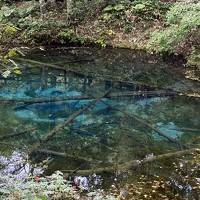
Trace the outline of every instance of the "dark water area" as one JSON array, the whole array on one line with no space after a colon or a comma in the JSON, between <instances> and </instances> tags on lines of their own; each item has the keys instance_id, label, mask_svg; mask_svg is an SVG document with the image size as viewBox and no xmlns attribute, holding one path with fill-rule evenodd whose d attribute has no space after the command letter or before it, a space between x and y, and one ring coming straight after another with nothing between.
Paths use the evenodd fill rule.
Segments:
<instances>
[{"instance_id":1,"label":"dark water area","mask_svg":"<svg viewBox=\"0 0 200 200\"><path fill-rule=\"evenodd\" d=\"M142 159L147 156L163 154L172 151L180 150L179 146L169 141L150 128L128 116L136 115L149 124L170 136L177 139L181 144L191 146L198 142L200 135L200 99L168 94L171 92L198 92L199 84L185 79L183 67L170 66L154 56L145 55L125 50L77 48L72 48L64 51L52 50L43 52L37 51L30 53L26 58L63 67L69 71L55 69L37 64L20 61L18 63L23 75L12 75L7 78L0 77L0 99L28 99L45 98L50 100L38 103L30 102L0 103L0 137L8 134L21 132L27 130L35 130L0 141L0 149L1 155L10 156L15 149L26 150L51 130L57 125L64 122L70 115L86 105L109 89L119 96L104 97L78 116L68 125L61 130L47 142L43 143L40 147L41 151L49 150L68 154L70 157L63 158L58 156L47 155L40 152L35 155L34 159L42 160L49 156L53 159L48 168L48 173L58 170L66 171L78 169L85 170L106 167L115 167L131 160ZM159 162L159 166L144 167L129 174L118 175L119 184L131 181L137 181L137 176L142 173L167 176L171 173L167 164L173 160ZM56 97L85 96L89 98L53 101L51 100ZM104 174L104 187L114 180L116 174ZM131 92L140 93L139 95L128 96L118 95ZM160 89L165 92L159 93Z\"/></svg>"}]
</instances>

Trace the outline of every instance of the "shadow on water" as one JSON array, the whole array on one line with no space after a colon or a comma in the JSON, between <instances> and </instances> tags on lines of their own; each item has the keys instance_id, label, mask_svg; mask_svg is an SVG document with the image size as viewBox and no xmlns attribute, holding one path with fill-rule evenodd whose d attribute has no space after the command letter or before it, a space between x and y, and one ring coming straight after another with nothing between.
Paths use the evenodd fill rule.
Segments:
<instances>
[{"instance_id":1,"label":"shadow on water","mask_svg":"<svg viewBox=\"0 0 200 200\"><path fill-rule=\"evenodd\" d=\"M28 57L32 59L64 66L78 73L33 66L29 63L19 63L23 73L19 76L13 75L7 78L0 78L0 99L29 99L44 98L45 102L23 102L1 103L0 108L0 137L12 133L25 132L22 134L7 138L1 142L0 150L3 155L8 156L16 149L27 149L60 123L62 123L73 113L86 105L109 88L112 88L113 96L105 97L78 116L68 125L47 142L42 144L34 159L41 160L49 156L54 159L49 166L47 174L57 170L65 171L79 169L84 170L117 166L131 160L142 159L148 156L161 154L177 150L178 146L160 135L150 128L128 116L132 114L136 115L154 127L165 133L170 137L177 139L180 143L190 146L198 142L200 126L200 117L199 113L200 107L199 100L175 95L168 95L168 92L173 90L180 91L185 91L193 85L183 78L183 73L177 73L176 79L172 76L171 67L153 58L135 54L125 50L119 51L111 50L71 49L66 52L50 51L42 55L36 52ZM120 185L130 181L136 181L139 174L170 176L169 166L172 160L167 160L149 165L132 173L115 174L115 170L109 174L102 172L104 188L117 178ZM74 96L84 97L79 99L62 100L63 97L76 97ZM126 92L127 93L134 92L138 95L118 95ZM68 154L64 158L54 152ZM160 88L164 88L166 93L159 93ZM62 98L58 101L51 101L56 97ZM199 88L197 83L193 88ZM158 163L162 170L158 167Z\"/></svg>"}]
</instances>

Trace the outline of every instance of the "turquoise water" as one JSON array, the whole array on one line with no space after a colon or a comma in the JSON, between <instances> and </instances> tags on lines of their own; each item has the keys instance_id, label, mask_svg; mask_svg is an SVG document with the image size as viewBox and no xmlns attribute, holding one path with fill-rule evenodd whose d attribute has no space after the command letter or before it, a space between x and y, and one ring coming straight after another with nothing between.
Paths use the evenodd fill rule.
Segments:
<instances>
[{"instance_id":1,"label":"turquoise water","mask_svg":"<svg viewBox=\"0 0 200 200\"><path fill-rule=\"evenodd\" d=\"M133 147L128 147L135 143L135 138L145 138L147 143L144 148L149 149L148 142L151 144L160 141L167 144L169 149L175 146L155 132L136 121L128 117L123 113L118 110L112 109L108 105L126 112L129 114L135 114L139 117L165 133L169 136L183 140L192 136L196 136L197 132L190 131L193 129L199 129L199 121L200 117L197 102L183 97L158 96L146 97L141 95L132 97L123 97L103 98L85 112L76 117L72 123L63 130L54 138L48 143L43 145L47 148L58 150L57 143L61 138L62 145L59 145L59 151L69 151L69 147L63 143L68 142L68 138L73 137L74 142L73 149L79 146L79 140L94 140L101 146L101 140L106 142L107 147L112 147L114 151L118 151L121 147L125 152L130 150L135 154L139 154ZM9 99L26 98L24 99L45 98L49 98L49 102L33 103L14 103L1 105L1 135L19 131L23 128L25 130L31 127L36 127L36 135L28 136L27 140L35 139L39 139L35 136L41 137L58 124L63 122L74 112L88 104L96 96L106 91L106 86L105 82L94 78L90 84L85 84L88 80L74 73L62 74L53 77L61 81L51 80L51 70L41 78L39 73L34 75L24 72L20 77L12 75L11 80L4 80L1 84L0 97ZM58 101L50 102L51 98L58 97L88 95L95 90L90 99ZM116 83L116 86L112 86L112 91L116 93L132 91L137 91L134 86L123 84L119 87ZM86 151L84 153L90 156L87 149L97 148L98 156L101 157L102 147L97 147L93 144L85 147ZM121 140L125 139L128 144L119 144ZM126 134L131 135L133 141L127 138ZM62 82L66 79L70 79L70 82ZM66 137L66 141L63 141L62 137ZM29 146L32 144L27 143L23 144ZM141 154L148 153L144 150ZM142 139L138 144L143 143Z\"/></svg>"},{"instance_id":2,"label":"turquoise water","mask_svg":"<svg viewBox=\"0 0 200 200\"><path fill-rule=\"evenodd\" d=\"M167 135L176 139L182 144L192 146L200 135L200 101L196 98L190 98L182 96L158 95L155 91L164 90L168 91L179 90L183 87L180 82L173 79L170 73L162 74L159 70L166 67L163 63L157 63L153 65L160 66L157 75L150 68L149 64L143 61L131 62L135 69L134 73L140 78L133 80L139 82L129 83L119 82L116 80L104 80L100 73L96 69L102 61L102 68L107 66L110 70L114 64L105 65L106 56L101 54L96 57L92 54L87 53L87 57L92 57L92 61L70 65L70 69L79 72L66 72L33 65L29 63L19 62L22 71L22 75L12 75L6 79L2 77L0 79L0 99L31 99L40 98L49 99L49 101L37 103L25 103L21 102L15 103L0 103L0 136L13 133L17 133L26 130L26 133L18 136L5 139L1 141L0 149L1 155L10 155L15 149L28 149L36 142L51 130L57 125L64 122L70 115L86 105L108 89L111 88L111 92L119 93L128 92L144 92L151 91L156 93L152 95L144 95L126 96L103 98L84 112L75 118L72 123L62 129L52 138L47 142L39 146L43 150L51 150L59 152L65 152L75 158L62 158L55 156L49 156L54 158L49 167L49 172L56 170L73 170L77 168L84 169L112 166L136 159L142 159L146 156L152 154L156 155L179 149L177 145L160 136L154 131L130 117L132 115L136 115L147 123L163 132ZM50 54L52 59L49 63L57 63L59 59L59 55L53 56L51 51L43 57L37 53L30 55L32 59L47 62ZM87 96L87 99L56 101L52 102L51 99L57 97L83 96ZM93 72L99 75L90 75L80 72L81 67L85 73L93 64ZM83 57L83 50L78 50L75 58L79 60ZM79 157L83 157L91 161L88 163L82 163ZM61 61L64 62L74 56L65 52L67 57ZM144 82L142 76L147 73L149 77L146 84ZM46 158L46 156L38 153L36 157L40 160ZM185 84L182 90L187 90L194 83L190 81L187 88ZM125 58L123 65L131 66ZM120 74L122 64L120 61L119 66ZM174 82L177 87L170 87ZM35 130L31 132L27 130L35 128ZM149 80L153 80L152 85L150 84ZM180 81L181 75L177 75ZM193 88L199 88L196 84ZM183 81L189 82L182 77ZM153 86L156 82L158 87ZM114 69L115 74L119 73ZM102 59L101 62L97 58ZM114 66L117 67L115 62Z\"/></svg>"}]
</instances>

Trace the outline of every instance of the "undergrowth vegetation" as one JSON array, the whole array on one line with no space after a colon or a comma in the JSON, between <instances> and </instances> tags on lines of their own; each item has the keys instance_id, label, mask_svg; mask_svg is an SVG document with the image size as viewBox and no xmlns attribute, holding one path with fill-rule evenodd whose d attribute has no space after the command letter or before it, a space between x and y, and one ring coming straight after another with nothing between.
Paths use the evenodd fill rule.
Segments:
<instances>
[{"instance_id":1,"label":"undergrowth vegetation","mask_svg":"<svg viewBox=\"0 0 200 200\"><path fill-rule=\"evenodd\" d=\"M71 183L63 178L63 173L62 173L58 171L56 172L50 176L44 177L31 177L27 180L25 181L17 180L14 176L10 175L1 176L0 179L1 184L0 185L0 199L9 200L22 200L20 199L29 200L42 200L55 199L53 200L64 199L77 200L81 198L81 196L83 196L82 192L77 190L73 187ZM85 193L85 199L89 200L93 199L94 200L102 200L100 199L109 200L113 200L117 199L114 196L110 195L106 195L103 191L99 190L100 191L93 191Z\"/></svg>"},{"instance_id":2,"label":"undergrowth vegetation","mask_svg":"<svg viewBox=\"0 0 200 200\"><path fill-rule=\"evenodd\" d=\"M188 64L197 65L199 61L199 56L200 32L199 28L200 24L200 3L197 1L183 1L177 2L173 1L151 0L144 0L112 1L100 0L86 1L80 0L72 2L70 13L66 7L65 8L59 0L54 8L46 4L45 11L41 12L41 5L36 1L5 1L1 1L0 18L0 37L1 45L19 46L24 44L33 45L60 44L80 44L78 45L96 44L102 47L110 46L117 47L123 47L135 49L145 49L149 51L154 51L158 53L163 53L168 52L182 54L188 57Z\"/></svg>"},{"instance_id":3,"label":"undergrowth vegetation","mask_svg":"<svg viewBox=\"0 0 200 200\"><path fill-rule=\"evenodd\" d=\"M158 30L156 30L151 34L149 44L148 42L148 47L154 49L158 52L176 51L178 52L187 54L189 50L191 52L190 59L197 61L198 57L199 57L197 49L200 44L200 3L177 3L171 7L169 11L166 13L165 20L165 26Z\"/></svg>"}]
</instances>

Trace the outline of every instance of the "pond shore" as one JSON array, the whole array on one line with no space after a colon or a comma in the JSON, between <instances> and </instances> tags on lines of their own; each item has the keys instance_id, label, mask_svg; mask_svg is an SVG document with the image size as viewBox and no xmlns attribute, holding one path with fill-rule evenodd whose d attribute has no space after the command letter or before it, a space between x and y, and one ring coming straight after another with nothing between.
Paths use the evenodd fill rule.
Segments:
<instances>
[{"instance_id":1,"label":"pond shore","mask_svg":"<svg viewBox=\"0 0 200 200\"><path fill-rule=\"evenodd\" d=\"M175 15L172 11L180 12L180 17L188 14L175 9L187 6L183 2L177 3L171 0L163 1L160 0L155 3L153 1L148 4L116 4L110 4L105 1L99 3L95 3L85 7L85 12L81 11L75 16L72 14L71 18L69 19L62 7L52 8L47 9L42 18L39 9L39 5L36 1L35 3L21 1L13 4L7 4L2 8L9 10L3 19L0 32L0 51L4 51L11 48L27 46L31 49L37 47L47 49L51 46L57 47L76 46L102 47L123 48L137 50L141 50L151 54L155 54L160 55L173 63L178 59L181 63L195 66L199 66L199 29L197 21L197 28L192 29L189 34L183 34L182 39L174 38L177 33L164 37L167 33L161 31L170 31L170 27L165 19L169 15ZM200 4L188 3L188 8L192 13L193 6L197 6ZM151 35L158 30L160 35ZM59 11L62 17L55 14ZM181 24L174 24L178 27L181 27Z\"/></svg>"}]
</instances>

